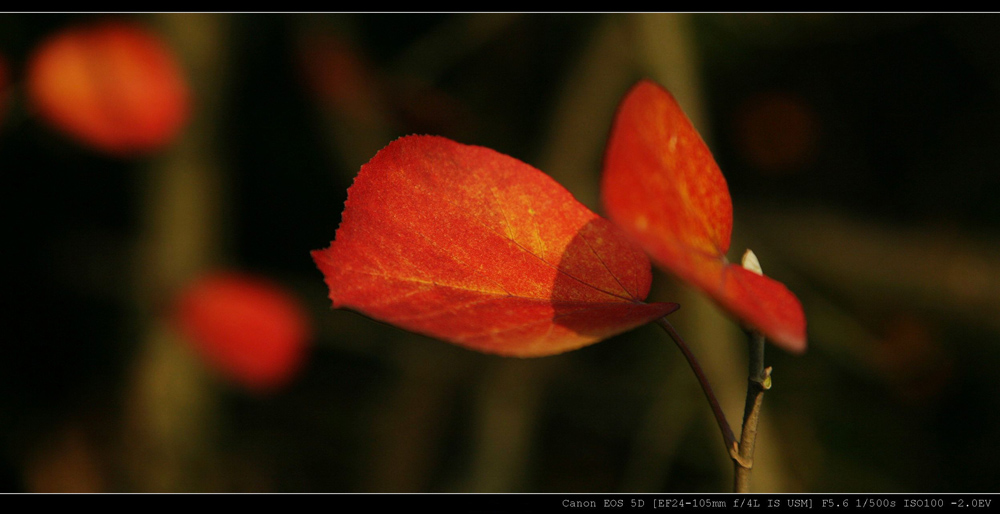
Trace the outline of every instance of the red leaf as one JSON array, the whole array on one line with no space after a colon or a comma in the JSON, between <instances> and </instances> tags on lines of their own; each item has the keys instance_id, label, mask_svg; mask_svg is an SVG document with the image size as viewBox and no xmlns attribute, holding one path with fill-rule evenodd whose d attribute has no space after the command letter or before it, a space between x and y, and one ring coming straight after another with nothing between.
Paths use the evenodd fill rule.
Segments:
<instances>
[{"instance_id":1,"label":"red leaf","mask_svg":"<svg viewBox=\"0 0 1000 514\"><path fill-rule=\"evenodd\" d=\"M364 57L343 38L326 33L303 36L298 49L299 62L306 84L318 98L335 110L351 116L354 120L372 124L384 122L381 118L381 85L371 66Z\"/></svg>"},{"instance_id":2,"label":"red leaf","mask_svg":"<svg viewBox=\"0 0 1000 514\"><path fill-rule=\"evenodd\" d=\"M800 302L781 282L747 271L740 265L729 264L725 256L729 248L732 225L732 205L726 182L708 148L672 96L655 82L643 81L633 87L619 106L606 151L602 184L602 199L610 219L637 241L652 257L656 263L709 294L719 305L744 322L760 330L775 343L789 351L802 352L806 348L805 319Z\"/></svg>"},{"instance_id":3,"label":"red leaf","mask_svg":"<svg viewBox=\"0 0 1000 514\"><path fill-rule=\"evenodd\" d=\"M8 66L6 58L2 55L0 55L0 124L2 124L3 118L6 110L8 99L10 95L8 90L10 79Z\"/></svg>"},{"instance_id":4,"label":"red leaf","mask_svg":"<svg viewBox=\"0 0 1000 514\"><path fill-rule=\"evenodd\" d=\"M119 23L105 23L97 25L72 27L59 33L42 44L31 57L27 85L31 100L44 118L60 129L93 147L115 155L128 156L155 151L170 143L189 116L189 92L182 72L173 54L161 40L141 26Z\"/></svg>"},{"instance_id":5,"label":"red leaf","mask_svg":"<svg viewBox=\"0 0 1000 514\"><path fill-rule=\"evenodd\" d=\"M346 307L400 327L485 352L522 357L555 354L587 345L646 323L678 308L675 304L644 304L651 282L649 259L610 223L591 212L551 178L527 164L487 148L463 145L441 137L412 135L392 142L363 167L349 190L342 222L329 249L311 252L320 270L324 273L334 307Z\"/></svg>"},{"instance_id":6,"label":"red leaf","mask_svg":"<svg viewBox=\"0 0 1000 514\"><path fill-rule=\"evenodd\" d=\"M175 320L194 348L212 366L222 373L254 391L268 391L280 388L292 379L301 366L311 331L306 311L296 298L277 285L258 277L233 273L219 273L203 277L188 285L176 301Z\"/></svg>"}]
</instances>

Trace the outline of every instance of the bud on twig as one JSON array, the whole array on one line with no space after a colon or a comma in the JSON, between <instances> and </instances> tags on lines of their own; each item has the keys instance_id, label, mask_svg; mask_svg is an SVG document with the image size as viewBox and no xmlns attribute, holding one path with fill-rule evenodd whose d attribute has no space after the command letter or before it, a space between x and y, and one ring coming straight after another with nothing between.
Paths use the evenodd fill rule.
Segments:
<instances>
[{"instance_id":1,"label":"bud on twig","mask_svg":"<svg viewBox=\"0 0 1000 514\"><path fill-rule=\"evenodd\" d=\"M751 249L747 249L743 255L741 261L742 266L746 269L755 273L759 275L763 275L762 269L760 265L759 261Z\"/></svg>"}]
</instances>

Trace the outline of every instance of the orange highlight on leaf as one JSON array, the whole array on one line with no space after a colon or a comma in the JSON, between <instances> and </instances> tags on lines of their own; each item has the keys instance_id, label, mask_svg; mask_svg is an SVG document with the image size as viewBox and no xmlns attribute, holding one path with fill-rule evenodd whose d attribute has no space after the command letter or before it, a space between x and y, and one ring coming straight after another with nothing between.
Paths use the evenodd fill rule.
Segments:
<instances>
[{"instance_id":1,"label":"orange highlight on leaf","mask_svg":"<svg viewBox=\"0 0 1000 514\"><path fill-rule=\"evenodd\" d=\"M392 142L363 167L349 190L342 221L330 248L311 252L316 264L323 273L335 308L345 307L396 326L484 352L523 357L555 354L579 348L644 324L676 310L676 303L643 304L652 280L649 259L620 230L579 203L569 192L542 172L518 160L484 147L468 146L437 136L408 136Z\"/></svg>"},{"instance_id":2,"label":"orange highlight on leaf","mask_svg":"<svg viewBox=\"0 0 1000 514\"><path fill-rule=\"evenodd\" d=\"M709 294L716 303L745 323L761 331L776 344L789 351L802 352L806 349L805 317L799 300L782 283L749 271L727 260L733 221L731 200L726 182L707 146L672 96L660 85L643 80L628 92L618 109L606 150L601 188L604 206L610 218L645 249L656 263Z\"/></svg>"},{"instance_id":3,"label":"orange highlight on leaf","mask_svg":"<svg viewBox=\"0 0 1000 514\"><path fill-rule=\"evenodd\" d=\"M172 52L158 37L139 25L111 22L97 25L72 27L59 33L42 44L30 59L27 87L32 102L45 119L61 130L97 149L115 155L127 157L152 152L169 144L189 117L189 90L183 74Z\"/></svg>"},{"instance_id":4,"label":"orange highlight on leaf","mask_svg":"<svg viewBox=\"0 0 1000 514\"><path fill-rule=\"evenodd\" d=\"M298 299L276 284L256 276L227 272L222 272L203 277L188 285L176 300L175 321L194 348L212 366L225 375L253 391L264 392L275 390L287 384L300 369L311 334L310 322L305 310Z\"/></svg>"}]
</instances>

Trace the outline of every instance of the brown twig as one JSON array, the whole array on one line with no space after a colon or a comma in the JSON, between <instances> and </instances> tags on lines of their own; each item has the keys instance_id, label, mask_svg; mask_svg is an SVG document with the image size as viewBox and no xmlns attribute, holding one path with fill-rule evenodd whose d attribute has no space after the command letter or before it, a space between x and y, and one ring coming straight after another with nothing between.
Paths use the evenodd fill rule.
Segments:
<instances>
[{"instance_id":1,"label":"brown twig","mask_svg":"<svg viewBox=\"0 0 1000 514\"><path fill-rule=\"evenodd\" d=\"M664 317L656 320L657 324L663 328L679 348L696 376L711 407L722 435L725 446L730 456L738 466L746 463L739 452L739 447L734 434L707 379L697 360L684 341L669 322Z\"/></svg>"},{"instance_id":2,"label":"brown twig","mask_svg":"<svg viewBox=\"0 0 1000 514\"><path fill-rule=\"evenodd\" d=\"M755 329L748 332L750 341L748 387L740 441L738 449L739 459L734 458L734 492L741 493L749 493L749 485L759 418L764 392L771 388L771 367L764 367L764 336Z\"/></svg>"}]
</instances>

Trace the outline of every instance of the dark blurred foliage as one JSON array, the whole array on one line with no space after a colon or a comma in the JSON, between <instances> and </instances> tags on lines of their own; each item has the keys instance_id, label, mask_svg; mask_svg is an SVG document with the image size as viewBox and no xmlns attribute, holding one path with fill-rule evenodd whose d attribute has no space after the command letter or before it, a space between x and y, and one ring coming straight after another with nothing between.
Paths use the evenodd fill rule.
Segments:
<instances>
[{"instance_id":1,"label":"dark blurred foliage","mask_svg":"<svg viewBox=\"0 0 1000 514\"><path fill-rule=\"evenodd\" d=\"M354 173L379 148L402 134L432 133L496 149L537 166L572 155L554 152L566 95L605 82L618 99L638 77L676 77L636 49L644 33L637 15L525 14L134 15L173 41L216 56L217 68L191 68L196 114L190 131L172 150L131 160L107 157L63 137L34 115L21 82L33 48L48 34L96 15L0 15L0 50L12 69L13 91L0 127L0 158L4 175L6 349L0 365L0 488L6 491L509 491L725 491L732 472L694 378L665 336L649 326L566 355L520 361L474 353L330 308L325 286L308 253L332 240ZM768 348L776 386L767 394L756 487L796 491L996 491L1000 400L995 380L1000 364L1000 268L995 263L1000 225L1000 144L1000 18L988 15L704 15L678 15L701 95L705 135L730 185L735 214L733 255L752 245L766 272L785 282L804 300L811 348L802 358ZM216 266L265 274L285 284L308 305L319 331L303 374L285 391L258 397L222 380L185 349L169 324L170 295L192 275ZM187 220L176 231L212 226L210 242L193 242L196 264L168 280L144 270L156 269L157 231L151 231L163 180L182 169L207 170L217 188L200 189L214 218ZM698 324L692 293L656 273L653 299L685 304L673 317L698 356L717 351ZM742 407L742 342L738 336L723 344L733 359L705 365L721 392L734 424ZM594 190L600 168L600 141L581 141L577 153L590 152L586 167L557 177L573 192ZM571 106L605 135L616 100ZM323 55L354 66L345 86L334 73L318 86L309 77L323 77Z\"/></svg>"}]
</instances>

